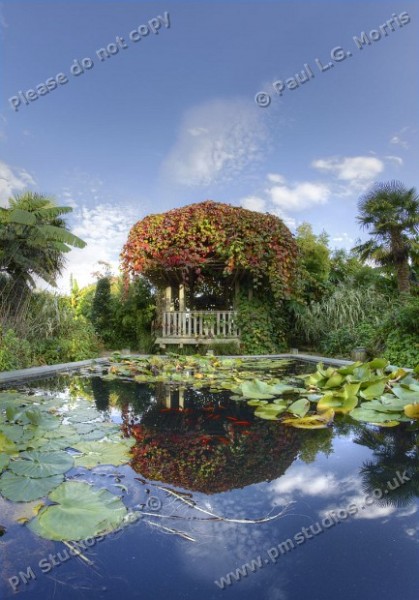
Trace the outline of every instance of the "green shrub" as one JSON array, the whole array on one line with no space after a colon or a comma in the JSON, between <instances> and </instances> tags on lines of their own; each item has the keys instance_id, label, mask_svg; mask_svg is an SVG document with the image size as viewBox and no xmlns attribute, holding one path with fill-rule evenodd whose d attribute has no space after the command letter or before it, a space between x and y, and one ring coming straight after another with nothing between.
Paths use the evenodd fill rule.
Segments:
<instances>
[{"instance_id":1,"label":"green shrub","mask_svg":"<svg viewBox=\"0 0 419 600\"><path fill-rule=\"evenodd\" d=\"M383 356L388 359L392 364L398 366L415 368L419 363L419 339L417 333L400 333L399 331L395 330L388 335L386 342L386 348Z\"/></svg>"},{"instance_id":2,"label":"green shrub","mask_svg":"<svg viewBox=\"0 0 419 600\"><path fill-rule=\"evenodd\" d=\"M242 295L239 300L237 308L237 323L240 331L241 351L244 354L273 354L285 351L287 348L285 333L285 322L281 312L281 305L278 303L274 305L270 299L254 297L250 299Z\"/></svg>"},{"instance_id":3,"label":"green shrub","mask_svg":"<svg viewBox=\"0 0 419 600\"><path fill-rule=\"evenodd\" d=\"M20 338L17 336L13 329L8 329L4 331L0 325L0 371L5 371L19 369L29 367L31 364L31 348L28 341Z\"/></svg>"}]
</instances>

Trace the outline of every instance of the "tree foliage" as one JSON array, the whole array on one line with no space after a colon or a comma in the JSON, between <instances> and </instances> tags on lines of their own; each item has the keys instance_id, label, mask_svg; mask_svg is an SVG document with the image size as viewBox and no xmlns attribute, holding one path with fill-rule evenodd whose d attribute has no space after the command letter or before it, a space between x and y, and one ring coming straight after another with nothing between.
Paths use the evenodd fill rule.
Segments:
<instances>
[{"instance_id":1,"label":"tree foliage","mask_svg":"<svg viewBox=\"0 0 419 600\"><path fill-rule=\"evenodd\" d=\"M297 252L297 247L289 230L279 218L272 215L258 213L226 204L206 201L169 211L162 214L151 215L133 225L122 253L123 267L126 273L144 275L157 285L178 280L192 285L206 277L237 277L243 280L250 280L254 287L267 285L277 299L291 295Z\"/></svg>"},{"instance_id":2,"label":"tree foliage","mask_svg":"<svg viewBox=\"0 0 419 600\"><path fill-rule=\"evenodd\" d=\"M359 201L359 214L358 219L362 227L368 229L372 239L355 247L362 260L372 259L379 265L395 270L397 277L398 288L400 293L410 293L410 270L409 261L416 260L419 252L419 198L414 188L408 189L399 181L393 181L386 183L379 183L369 190Z\"/></svg>"}]
</instances>

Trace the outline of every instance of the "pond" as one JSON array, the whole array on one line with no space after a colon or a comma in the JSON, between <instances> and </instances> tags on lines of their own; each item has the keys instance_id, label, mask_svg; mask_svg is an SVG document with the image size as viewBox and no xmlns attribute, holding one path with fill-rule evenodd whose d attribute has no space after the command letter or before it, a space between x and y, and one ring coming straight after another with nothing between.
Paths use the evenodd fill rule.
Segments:
<instances>
[{"instance_id":1,"label":"pond","mask_svg":"<svg viewBox=\"0 0 419 600\"><path fill-rule=\"evenodd\" d=\"M82 375L63 376L0 392L0 470L4 469L0 482L0 599L19 596L36 600L171 598L177 600L214 599L321 600L418 599L419 579L419 475L417 426L407 419L394 428L372 425L341 415L321 429L300 429L255 414L267 405L237 401L237 388L196 380L193 385L171 378L171 384L155 373L157 382L133 381L125 371L123 378L86 372ZM313 372L313 366L296 363L279 366L271 372L271 383L280 380L292 387L302 386L301 372ZM98 531L113 528L111 534L92 535L92 521Z\"/></svg>"}]
</instances>

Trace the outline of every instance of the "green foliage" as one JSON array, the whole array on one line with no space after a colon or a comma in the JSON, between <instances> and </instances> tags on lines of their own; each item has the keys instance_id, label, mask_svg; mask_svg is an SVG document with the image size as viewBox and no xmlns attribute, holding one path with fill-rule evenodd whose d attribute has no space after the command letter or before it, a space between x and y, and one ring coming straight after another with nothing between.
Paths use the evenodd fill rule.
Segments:
<instances>
[{"instance_id":1,"label":"green foliage","mask_svg":"<svg viewBox=\"0 0 419 600\"><path fill-rule=\"evenodd\" d=\"M388 336L386 340L386 346L384 355L392 364L414 368L415 366L419 364L419 338L417 334L413 333L401 333L398 331L393 331Z\"/></svg>"},{"instance_id":2,"label":"green foliage","mask_svg":"<svg viewBox=\"0 0 419 600\"><path fill-rule=\"evenodd\" d=\"M419 231L419 198L414 188L408 189L400 182L396 181L385 183L379 183L373 186L359 201L359 213L358 220L363 227L369 230L371 237L369 241L358 245L355 249L362 260L372 259L381 266L388 269L396 274L399 293L410 293L410 270L409 259L413 259L417 256L419 249L418 235Z\"/></svg>"},{"instance_id":3,"label":"green foliage","mask_svg":"<svg viewBox=\"0 0 419 600\"><path fill-rule=\"evenodd\" d=\"M91 315L91 320L96 333L98 335L103 339L105 345L110 345L113 335L114 327L110 277L104 277L98 280L92 304Z\"/></svg>"},{"instance_id":4,"label":"green foliage","mask_svg":"<svg viewBox=\"0 0 419 600\"><path fill-rule=\"evenodd\" d=\"M320 300L324 294L331 269L330 252L327 233L323 232L319 235L314 235L311 225L304 223L297 228L296 234L296 241L298 246L299 252L298 268L300 293L306 301Z\"/></svg>"},{"instance_id":5,"label":"green foliage","mask_svg":"<svg viewBox=\"0 0 419 600\"><path fill-rule=\"evenodd\" d=\"M0 209L0 272L6 273L13 282L18 284L17 288L20 292L24 289L33 288L35 284L34 277L38 277L49 283L54 285L56 276L60 274L64 264L63 255L70 250L71 246L83 248L85 243L67 229L63 216L73 210L69 207L57 207L52 200L44 196L32 192L28 192L18 197L10 199L8 207Z\"/></svg>"},{"instance_id":6,"label":"green foliage","mask_svg":"<svg viewBox=\"0 0 419 600\"><path fill-rule=\"evenodd\" d=\"M287 346L285 338L285 322L281 312L281 304L272 303L272 300L259 298L255 296L251 299L242 294L238 302L237 310L238 314L237 319L237 323L240 331L241 351L244 354L273 354L287 350Z\"/></svg>"},{"instance_id":7,"label":"green foliage","mask_svg":"<svg viewBox=\"0 0 419 600\"><path fill-rule=\"evenodd\" d=\"M0 371L14 370L30 366L31 362L31 350L29 342L27 340L21 339L17 336L13 329L2 330L0 325Z\"/></svg>"}]
</instances>

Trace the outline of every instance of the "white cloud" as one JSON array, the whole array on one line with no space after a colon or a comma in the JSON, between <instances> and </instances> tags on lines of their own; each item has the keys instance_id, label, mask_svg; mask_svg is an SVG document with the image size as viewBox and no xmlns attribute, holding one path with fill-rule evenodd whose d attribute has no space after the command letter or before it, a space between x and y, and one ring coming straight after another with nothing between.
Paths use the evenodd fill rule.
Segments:
<instances>
[{"instance_id":1,"label":"white cloud","mask_svg":"<svg viewBox=\"0 0 419 600\"><path fill-rule=\"evenodd\" d=\"M21 193L29 186L35 185L35 182L32 176L25 170L21 168L11 167L4 162L0 161L0 205L5 206L9 198L17 193Z\"/></svg>"},{"instance_id":2,"label":"white cloud","mask_svg":"<svg viewBox=\"0 0 419 600\"><path fill-rule=\"evenodd\" d=\"M81 288L95 280L91 274L97 270L97 261L104 261L110 263L114 272L118 273L119 261L119 255L126 240L131 227L140 217L133 209L126 206L114 206L106 204L102 204L92 208L83 207L73 213L74 223L70 230L88 244L84 249L73 249L67 256L66 270L58 283L58 288L63 291L68 291L70 274L74 276Z\"/></svg>"},{"instance_id":3,"label":"white cloud","mask_svg":"<svg viewBox=\"0 0 419 600\"><path fill-rule=\"evenodd\" d=\"M273 183L281 184L285 183L285 179L282 175L278 174L271 173L267 175L268 182L269 181Z\"/></svg>"},{"instance_id":4,"label":"white cloud","mask_svg":"<svg viewBox=\"0 0 419 600\"><path fill-rule=\"evenodd\" d=\"M353 247L355 241L347 232L343 232L331 238L331 241L335 243L334 245L337 247L348 249L348 250Z\"/></svg>"},{"instance_id":5,"label":"white cloud","mask_svg":"<svg viewBox=\"0 0 419 600\"><path fill-rule=\"evenodd\" d=\"M266 206L266 201L262 198L255 196L249 196L244 198L240 202L241 206L242 206L246 209L259 212L265 212Z\"/></svg>"},{"instance_id":6,"label":"white cloud","mask_svg":"<svg viewBox=\"0 0 419 600\"><path fill-rule=\"evenodd\" d=\"M0 26L4 29L9 27L9 24L8 24L4 15L4 10L5 6L3 2L1 2L0 5Z\"/></svg>"},{"instance_id":7,"label":"white cloud","mask_svg":"<svg viewBox=\"0 0 419 600\"><path fill-rule=\"evenodd\" d=\"M373 180L377 175L383 171L384 165L382 161L376 157L366 156L357 156L355 157L334 157L323 159L317 159L312 162L312 167L318 170L331 173L339 180L352 183L365 185L365 183Z\"/></svg>"},{"instance_id":8,"label":"white cloud","mask_svg":"<svg viewBox=\"0 0 419 600\"><path fill-rule=\"evenodd\" d=\"M263 155L268 133L261 115L253 107L240 100L215 100L190 109L184 116L176 143L163 164L163 170L172 181L185 186L213 185L233 179L260 159Z\"/></svg>"},{"instance_id":9,"label":"white cloud","mask_svg":"<svg viewBox=\"0 0 419 600\"><path fill-rule=\"evenodd\" d=\"M390 139L389 143L393 145L397 145L405 149L406 149L410 148L408 142L403 138L405 138L404 134L405 134L409 131L409 127L403 127L400 131L392 135Z\"/></svg>"},{"instance_id":10,"label":"white cloud","mask_svg":"<svg viewBox=\"0 0 419 600\"><path fill-rule=\"evenodd\" d=\"M400 157L392 155L386 155L384 158L388 161L394 162L395 163L400 166L404 165L403 164L403 159Z\"/></svg>"},{"instance_id":11,"label":"white cloud","mask_svg":"<svg viewBox=\"0 0 419 600\"><path fill-rule=\"evenodd\" d=\"M300 182L293 185L284 184L280 185L276 185L267 190L273 204L279 207L283 210L294 211L301 211L313 206L326 204L330 196L331 192L328 186L322 183L312 182Z\"/></svg>"},{"instance_id":12,"label":"white cloud","mask_svg":"<svg viewBox=\"0 0 419 600\"><path fill-rule=\"evenodd\" d=\"M288 215L282 210L278 207L274 207L268 210L268 212L280 218L285 224L288 227L292 230L295 230L297 226L298 222L295 218Z\"/></svg>"},{"instance_id":13,"label":"white cloud","mask_svg":"<svg viewBox=\"0 0 419 600\"><path fill-rule=\"evenodd\" d=\"M289 472L288 472L270 486L270 490L276 495L278 494L283 498L287 498L287 501L294 500L297 493L309 496L315 496L328 497L337 495L339 492L340 483L332 473L323 472L319 469L306 465L294 466Z\"/></svg>"}]
</instances>

